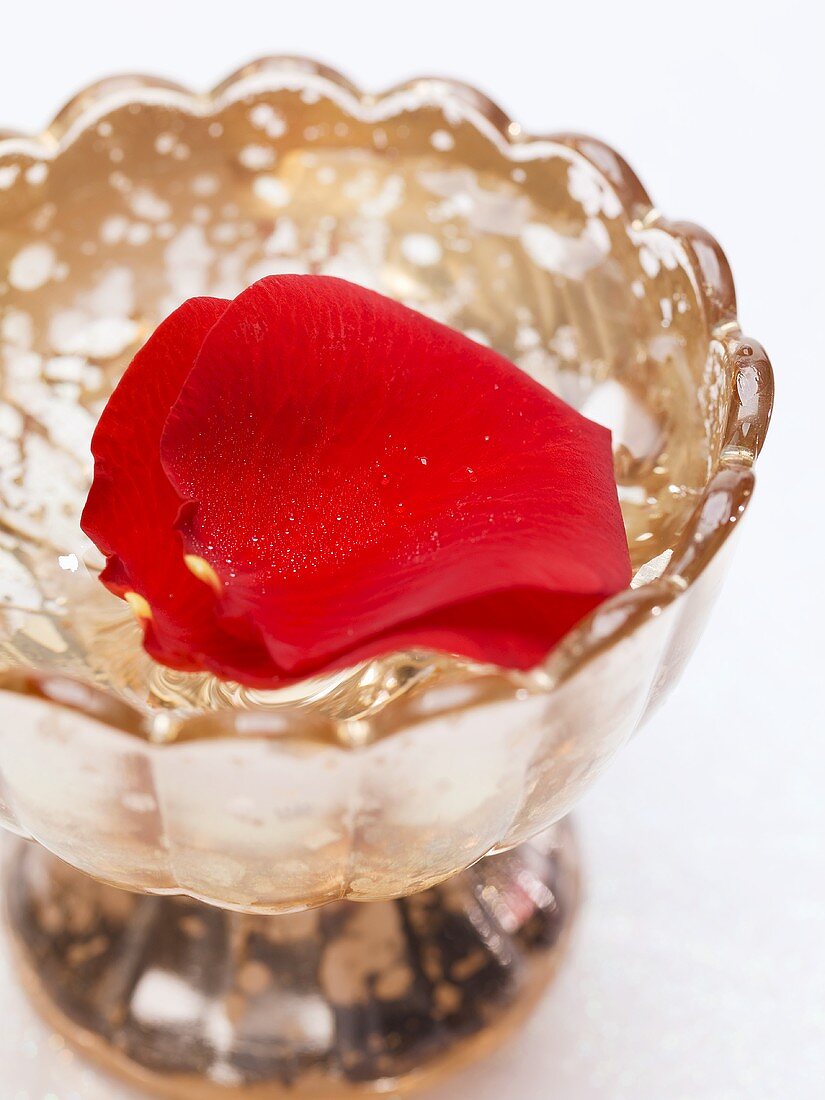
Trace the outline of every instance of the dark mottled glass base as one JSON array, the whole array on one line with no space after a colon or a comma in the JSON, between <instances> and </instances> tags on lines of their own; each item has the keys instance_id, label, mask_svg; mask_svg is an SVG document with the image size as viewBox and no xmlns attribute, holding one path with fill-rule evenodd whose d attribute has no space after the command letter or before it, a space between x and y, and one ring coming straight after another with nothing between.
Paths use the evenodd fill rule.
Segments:
<instances>
[{"instance_id":1,"label":"dark mottled glass base","mask_svg":"<svg viewBox=\"0 0 825 1100\"><path fill-rule=\"evenodd\" d=\"M563 953L577 900L577 868L569 827L562 823L532 843L486 859L442 885L403 899L365 904L341 902L299 914L274 917L225 912L184 898L133 895L96 883L33 845L21 845L10 868L6 898L12 936L31 997L53 1026L97 1061L161 1096L196 1098L368 1095L398 1091L424 1084L490 1050L524 1017L554 973Z\"/></svg>"}]
</instances>

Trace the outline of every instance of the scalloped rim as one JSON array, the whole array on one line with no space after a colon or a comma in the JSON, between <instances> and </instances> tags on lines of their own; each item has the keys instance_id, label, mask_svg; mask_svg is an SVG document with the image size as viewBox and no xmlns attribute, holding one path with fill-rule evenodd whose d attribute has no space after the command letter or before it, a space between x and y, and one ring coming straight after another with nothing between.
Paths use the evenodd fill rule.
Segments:
<instances>
[{"instance_id":1,"label":"scalloped rim","mask_svg":"<svg viewBox=\"0 0 825 1100\"><path fill-rule=\"evenodd\" d=\"M599 139L574 133L530 135L497 104L474 87L446 78L420 77L397 84L378 94L366 93L333 68L300 56L267 56L242 67L204 94L156 77L128 73L97 81L74 96L39 136L0 131L0 159L11 154L50 161L111 110L134 103L160 104L205 117L250 94L286 89L315 89L364 121L377 122L397 114L411 104L435 106L471 123L513 163L562 155L587 160L612 186L629 218L643 228L655 226L677 240L685 252L712 341L717 340L733 366L730 406L719 465L712 475L660 578L615 596L578 625L536 670L543 690L551 690L597 655L661 613L694 583L719 552L745 510L753 490L752 466L762 447L772 412L774 388L771 364L760 344L743 336L737 322L735 290L729 262L715 238L693 223L667 220L658 212L636 174L618 153ZM83 713L117 731L157 741L157 721L108 693L66 677L27 669L0 675L0 691L24 692ZM223 713L219 735L236 736L235 722L238 712ZM714 511L720 490L729 495L729 512L720 519ZM273 733L282 738L286 709L273 716ZM176 741L186 736L187 718L177 730ZM74 691L63 691L61 683L73 685Z\"/></svg>"}]
</instances>

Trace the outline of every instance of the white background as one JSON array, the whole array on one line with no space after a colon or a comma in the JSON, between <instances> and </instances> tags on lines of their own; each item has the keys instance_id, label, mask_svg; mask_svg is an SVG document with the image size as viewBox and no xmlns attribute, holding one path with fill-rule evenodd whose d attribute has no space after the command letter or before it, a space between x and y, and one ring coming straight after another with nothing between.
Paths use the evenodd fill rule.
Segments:
<instances>
[{"instance_id":1,"label":"white background","mask_svg":"<svg viewBox=\"0 0 825 1100\"><path fill-rule=\"evenodd\" d=\"M529 1027L504 1052L438 1091L431 1100L739 1100L817 1100L825 1094L825 717L823 703L823 412L825 408L825 98L823 26L815 0L782 3L612 0L566 4L451 0L210 2L29 2L4 5L0 69L0 126L37 131L76 88L112 71L149 71L204 88L262 52L310 54L327 61L373 90L418 73L456 75L487 90L531 131L580 130L602 135L625 154L665 212L707 225L719 238L733 263L744 330L765 344L776 367L778 397L775 423L759 468L759 484L730 578L697 654L675 696L579 808L588 866L589 900L569 965ZM127 1093L86 1070L39 1027L13 988L0 954L0 1099L11 1100L121 1100Z\"/></svg>"}]
</instances>

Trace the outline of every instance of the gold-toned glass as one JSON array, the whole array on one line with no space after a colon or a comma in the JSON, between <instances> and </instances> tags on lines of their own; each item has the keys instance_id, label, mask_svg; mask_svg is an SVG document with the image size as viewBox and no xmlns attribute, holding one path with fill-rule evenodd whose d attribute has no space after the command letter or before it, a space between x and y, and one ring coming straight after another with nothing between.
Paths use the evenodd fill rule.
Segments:
<instances>
[{"instance_id":1,"label":"gold-toned glass","mask_svg":"<svg viewBox=\"0 0 825 1100\"><path fill-rule=\"evenodd\" d=\"M355 1094L415 1084L484 1046L516 1019L555 966L575 902L575 870L566 828L526 844L560 819L674 684L695 644L727 562L732 535L748 503L772 402L771 367L761 347L738 330L731 272L716 242L696 226L664 220L622 158L600 142L568 134L533 139L478 92L446 80L417 80L378 96L363 94L336 73L309 62L275 57L246 67L205 96L153 79L122 77L86 89L38 137L0 136L0 823L39 844L18 856L8 891L14 937L37 1000L61 1027L116 1068L171 1096L274 1095L287 1081L307 1095ZM616 474L635 574L632 588L599 607L532 673L518 674L426 652L399 653L269 694L162 668L146 657L130 610L97 582L101 559L77 523L91 479L90 436L106 398L135 351L163 317L192 294L235 295L254 279L280 271L337 275L370 285L493 346L613 433Z\"/></svg>"}]
</instances>

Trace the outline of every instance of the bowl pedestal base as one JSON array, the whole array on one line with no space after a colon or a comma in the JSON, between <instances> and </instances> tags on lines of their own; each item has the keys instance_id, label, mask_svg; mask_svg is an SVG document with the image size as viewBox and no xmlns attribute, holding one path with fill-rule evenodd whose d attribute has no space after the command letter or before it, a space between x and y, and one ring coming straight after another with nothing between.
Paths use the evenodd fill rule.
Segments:
<instances>
[{"instance_id":1,"label":"bowl pedestal base","mask_svg":"<svg viewBox=\"0 0 825 1100\"><path fill-rule=\"evenodd\" d=\"M212 908L186 898L139 896L97 883L32 844L21 844L10 865L6 886L7 922L29 995L49 1024L93 1059L157 1096L211 1100L387 1095L424 1085L491 1050L525 1017L553 975L564 952L577 900L577 867L569 826L562 823L528 844L489 858L441 885L403 899L370 903L339 902L306 912L281 916L246 915Z\"/></svg>"}]
</instances>

